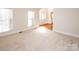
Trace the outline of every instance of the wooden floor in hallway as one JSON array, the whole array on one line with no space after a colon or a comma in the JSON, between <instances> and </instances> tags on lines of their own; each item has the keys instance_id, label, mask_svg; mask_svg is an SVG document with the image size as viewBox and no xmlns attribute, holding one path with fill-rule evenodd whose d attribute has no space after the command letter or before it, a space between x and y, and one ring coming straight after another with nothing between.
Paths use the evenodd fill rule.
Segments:
<instances>
[{"instance_id":1,"label":"wooden floor in hallway","mask_svg":"<svg viewBox=\"0 0 79 59\"><path fill-rule=\"evenodd\" d=\"M76 38L64 35L54 32L50 30L45 29L45 31L44 32L40 32L36 29L32 30L28 30L21 33L13 34L8 36L2 37L0 37L0 51L70 51L79 50L79 38Z\"/></svg>"},{"instance_id":2,"label":"wooden floor in hallway","mask_svg":"<svg viewBox=\"0 0 79 59\"><path fill-rule=\"evenodd\" d=\"M43 26L49 30L52 30L53 28L53 24L49 23L45 23L47 24L43 24L39 26Z\"/></svg>"}]
</instances>

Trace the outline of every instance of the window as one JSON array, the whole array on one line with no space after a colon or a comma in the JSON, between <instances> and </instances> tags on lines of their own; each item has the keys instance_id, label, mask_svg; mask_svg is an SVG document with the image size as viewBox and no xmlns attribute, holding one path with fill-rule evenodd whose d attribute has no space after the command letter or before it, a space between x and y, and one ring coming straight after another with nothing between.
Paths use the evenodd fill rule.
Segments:
<instances>
[{"instance_id":1,"label":"window","mask_svg":"<svg viewBox=\"0 0 79 59\"><path fill-rule=\"evenodd\" d=\"M45 20L46 18L46 14L44 13L39 13L40 15L40 20Z\"/></svg>"},{"instance_id":2,"label":"window","mask_svg":"<svg viewBox=\"0 0 79 59\"><path fill-rule=\"evenodd\" d=\"M33 11L28 11L28 25L29 27L34 25L33 24L33 23L35 16Z\"/></svg>"},{"instance_id":3,"label":"window","mask_svg":"<svg viewBox=\"0 0 79 59\"><path fill-rule=\"evenodd\" d=\"M5 32L11 30L12 26L11 27L12 23L11 25L12 15L12 10L10 9L0 9L0 32Z\"/></svg>"},{"instance_id":4,"label":"window","mask_svg":"<svg viewBox=\"0 0 79 59\"><path fill-rule=\"evenodd\" d=\"M39 14L40 21L42 21L46 20L46 12L41 10L40 9Z\"/></svg>"}]
</instances>

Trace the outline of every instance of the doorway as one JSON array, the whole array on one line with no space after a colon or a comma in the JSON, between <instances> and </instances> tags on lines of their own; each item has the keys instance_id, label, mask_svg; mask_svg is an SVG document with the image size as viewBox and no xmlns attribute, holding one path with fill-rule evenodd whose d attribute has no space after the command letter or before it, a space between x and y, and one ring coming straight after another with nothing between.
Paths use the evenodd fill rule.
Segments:
<instances>
[{"instance_id":1,"label":"doorway","mask_svg":"<svg viewBox=\"0 0 79 59\"><path fill-rule=\"evenodd\" d=\"M39 13L40 25L41 26L42 26L49 30L53 30L53 10L51 8L51 12L48 8L44 8L40 10Z\"/></svg>"}]
</instances>

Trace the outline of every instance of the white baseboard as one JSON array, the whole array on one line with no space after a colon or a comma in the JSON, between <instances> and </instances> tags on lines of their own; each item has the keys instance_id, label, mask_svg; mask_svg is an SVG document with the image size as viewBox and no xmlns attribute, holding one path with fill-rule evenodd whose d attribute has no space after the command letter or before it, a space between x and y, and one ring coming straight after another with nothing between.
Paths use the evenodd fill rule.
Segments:
<instances>
[{"instance_id":1,"label":"white baseboard","mask_svg":"<svg viewBox=\"0 0 79 59\"><path fill-rule=\"evenodd\" d=\"M0 37L2 37L13 34L23 31L30 30L35 28L37 27L33 27L31 28L27 28L19 30L20 29L16 30L18 29L15 30L2 33L0 33Z\"/></svg>"},{"instance_id":2,"label":"white baseboard","mask_svg":"<svg viewBox=\"0 0 79 59\"><path fill-rule=\"evenodd\" d=\"M70 36L72 36L78 38L79 38L79 35L74 34L66 32L62 32L58 30L54 30L54 32L57 32L63 34Z\"/></svg>"}]
</instances>

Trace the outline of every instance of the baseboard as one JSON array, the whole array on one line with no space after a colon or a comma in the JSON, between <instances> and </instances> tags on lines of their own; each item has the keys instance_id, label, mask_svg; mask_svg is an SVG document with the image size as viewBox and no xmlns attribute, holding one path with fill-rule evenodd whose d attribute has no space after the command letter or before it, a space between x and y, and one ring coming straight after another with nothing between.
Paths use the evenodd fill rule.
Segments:
<instances>
[{"instance_id":1,"label":"baseboard","mask_svg":"<svg viewBox=\"0 0 79 59\"><path fill-rule=\"evenodd\" d=\"M74 34L66 32L62 32L58 30L54 30L54 32L57 32L65 35L72 36L78 38L79 38L79 35Z\"/></svg>"},{"instance_id":2,"label":"baseboard","mask_svg":"<svg viewBox=\"0 0 79 59\"><path fill-rule=\"evenodd\" d=\"M37 27L31 27L33 28L29 28L21 29L22 30L17 29L12 31L9 31L4 33L0 33L0 37L9 36L7 35L15 34L19 32L24 32L22 31L30 30L35 28Z\"/></svg>"}]
</instances>

